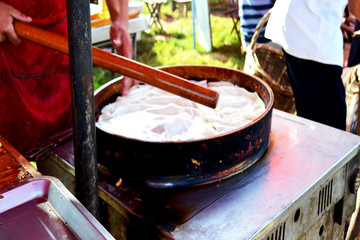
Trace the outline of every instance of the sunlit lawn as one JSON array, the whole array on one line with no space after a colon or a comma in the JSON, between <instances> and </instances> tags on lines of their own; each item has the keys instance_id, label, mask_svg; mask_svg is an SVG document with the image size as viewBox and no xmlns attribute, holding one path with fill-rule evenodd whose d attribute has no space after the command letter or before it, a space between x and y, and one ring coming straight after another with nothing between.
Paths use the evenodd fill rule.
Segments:
<instances>
[{"instance_id":1,"label":"sunlit lawn","mask_svg":"<svg viewBox=\"0 0 360 240\"><path fill-rule=\"evenodd\" d=\"M212 14L210 18L212 35L212 44L213 48L212 52L206 52L197 42L195 50L193 46L193 29L192 14L190 10L187 17L183 16L178 10L172 11L171 6L171 0L161 7L161 21L166 33L159 31L154 25L148 33L143 32L141 39L137 44L137 61L141 62L154 67L170 65L197 64L201 64L226 67L228 68L243 69L244 57L239 50L241 46L237 36L234 31L230 34L233 24L231 18L216 16ZM96 89L110 79L119 76L103 69L94 67L94 80ZM216 8L213 3L210 11L224 11L226 8L226 4L216 5L220 7ZM145 6L144 6L143 14L149 14Z\"/></svg>"}]
</instances>

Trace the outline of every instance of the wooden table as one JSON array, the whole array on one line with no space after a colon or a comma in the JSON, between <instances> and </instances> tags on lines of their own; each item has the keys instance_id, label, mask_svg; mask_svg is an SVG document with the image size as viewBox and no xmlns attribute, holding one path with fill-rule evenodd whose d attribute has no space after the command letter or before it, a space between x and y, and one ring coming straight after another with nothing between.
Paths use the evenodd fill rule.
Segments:
<instances>
[{"instance_id":1,"label":"wooden table","mask_svg":"<svg viewBox=\"0 0 360 240\"><path fill-rule=\"evenodd\" d=\"M164 29L160 21L160 17L159 16L162 4L164 4L168 1L166 0L143 0L145 3L150 13L150 27L154 24L160 31L164 32Z\"/></svg>"},{"instance_id":2,"label":"wooden table","mask_svg":"<svg viewBox=\"0 0 360 240\"><path fill-rule=\"evenodd\" d=\"M183 12L185 17L187 17L187 12L192 9L191 8L190 3L191 5L192 0L172 0L172 11L175 11L177 7L179 10L179 12Z\"/></svg>"},{"instance_id":3,"label":"wooden table","mask_svg":"<svg viewBox=\"0 0 360 240\"><path fill-rule=\"evenodd\" d=\"M25 180L34 177L41 175L35 168L14 148L0 135L0 191L1 191L16 185Z\"/></svg>"},{"instance_id":4,"label":"wooden table","mask_svg":"<svg viewBox=\"0 0 360 240\"><path fill-rule=\"evenodd\" d=\"M238 12L239 11L238 7L233 7L235 8L231 8L226 11L225 10L225 15L231 17L233 24L233 28L232 28L230 33L233 33L231 32L235 31L237 35L240 42L241 42L240 24L240 18Z\"/></svg>"}]
</instances>

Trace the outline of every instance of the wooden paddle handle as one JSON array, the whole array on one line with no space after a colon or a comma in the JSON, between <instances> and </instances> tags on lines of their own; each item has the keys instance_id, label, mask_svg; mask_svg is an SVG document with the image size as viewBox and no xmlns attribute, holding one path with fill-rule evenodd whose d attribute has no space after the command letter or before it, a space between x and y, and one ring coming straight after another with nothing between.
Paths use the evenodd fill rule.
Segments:
<instances>
[{"instance_id":1,"label":"wooden paddle handle","mask_svg":"<svg viewBox=\"0 0 360 240\"><path fill-rule=\"evenodd\" d=\"M180 77L135 61L100 49L93 46L92 48L93 54L93 64L109 70L132 78L154 86L177 95L212 108L215 108L219 97L218 93L207 88ZM39 28L23 22L15 21L14 26L15 30L19 37L23 38L36 43L58 51L67 54L69 53L68 48L68 40L65 36Z\"/></svg>"}]
</instances>

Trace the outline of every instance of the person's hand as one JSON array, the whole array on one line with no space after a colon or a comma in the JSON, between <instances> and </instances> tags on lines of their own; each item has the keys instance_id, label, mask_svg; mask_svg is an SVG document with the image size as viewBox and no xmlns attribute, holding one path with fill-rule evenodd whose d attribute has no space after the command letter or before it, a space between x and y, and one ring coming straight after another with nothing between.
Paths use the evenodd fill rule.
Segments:
<instances>
[{"instance_id":1,"label":"person's hand","mask_svg":"<svg viewBox=\"0 0 360 240\"><path fill-rule=\"evenodd\" d=\"M132 44L130 36L126 27L126 26L123 25L121 21L113 21L110 30L110 37L112 41L112 43L116 51L116 53L128 58L132 58L133 53L132 52Z\"/></svg>"},{"instance_id":2,"label":"person's hand","mask_svg":"<svg viewBox=\"0 0 360 240\"><path fill-rule=\"evenodd\" d=\"M16 33L13 24L13 20L17 20L25 22L30 22L32 21L31 17L27 16L21 12L9 5L3 2L0 2L0 43L6 42L8 41L15 45L19 45L21 41L21 40Z\"/></svg>"},{"instance_id":3,"label":"person's hand","mask_svg":"<svg viewBox=\"0 0 360 240\"><path fill-rule=\"evenodd\" d=\"M121 21L113 21L110 30L110 37L112 41L112 43L115 49L116 53L125 57L132 59L133 55L132 48L132 44L130 36L127 29L122 23ZM128 92L132 85L134 85L138 84L138 82L128 77L124 76L123 83L122 91L122 95L125 96L129 93Z\"/></svg>"}]
</instances>

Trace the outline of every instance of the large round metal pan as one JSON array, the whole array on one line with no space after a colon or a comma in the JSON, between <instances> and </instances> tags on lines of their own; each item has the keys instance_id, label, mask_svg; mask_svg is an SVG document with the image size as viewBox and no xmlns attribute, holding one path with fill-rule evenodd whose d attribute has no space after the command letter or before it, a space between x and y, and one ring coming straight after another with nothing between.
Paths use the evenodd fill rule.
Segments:
<instances>
[{"instance_id":1,"label":"large round metal pan","mask_svg":"<svg viewBox=\"0 0 360 240\"><path fill-rule=\"evenodd\" d=\"M149 187L156 188L170 188L184 186L195 186L215 182L239 173L251 166L261 157L268 147L270 134L273 103L274 99L272 90L268 85L258 78L248 75L241 71L232 69L218 67L197 65L186 65L184 66L174 66L160 67L165 71L191 80L230 81L252 92L257 92L266 105L266 111L252 122L230 132L212 137L189 141L173 142L152 142L129 138L109 133L97 127L98 162L107 167L109 171L117 176L143 182ZM121 91L122 82L119 78L107 84L95 92L95 106L96 114L99 114L103 106L114 101Z\"/></svg>"}]
</instances>

